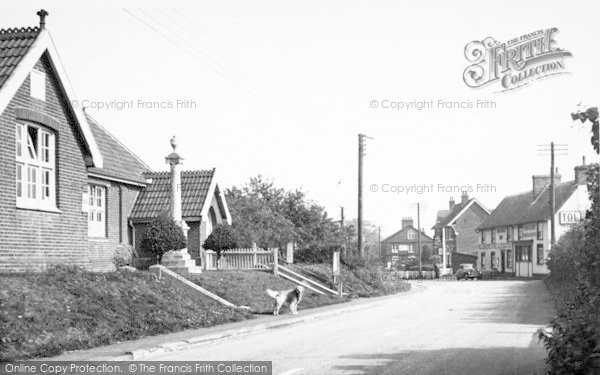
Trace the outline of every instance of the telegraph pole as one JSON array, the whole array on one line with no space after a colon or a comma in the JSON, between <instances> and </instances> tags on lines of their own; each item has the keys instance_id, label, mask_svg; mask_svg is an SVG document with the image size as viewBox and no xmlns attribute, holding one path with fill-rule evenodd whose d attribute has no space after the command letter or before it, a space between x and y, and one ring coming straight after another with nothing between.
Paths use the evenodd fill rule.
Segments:
<instances>
[{"instance_id":1,"label":"telegraph pole","mask_svg":"<svg viewBox=\"0 0 600 375\"><path fill-rule=\"evenodd\" d=\"M555 155L567 155L568 149L566 144L556 144L552 142L548 145L538 145L538 152L542 155L550 155L550 193L549 201L550 221L550 238L551 247L556 244L555 223L556 205L555 200L555 174L556 170L555 165Z\"/></svg>"},{"instance_id":2,"label":"telegraph pole","mask_svg":"<svg viewBox=\"0 0 600 375\"><path fill-rule=\"evenodd\" d=\"M555 235L555 178L554 180L555 172L555 163L554 146L554 142L551 142L550 147L551 145L551 171L550 178L551 176L550 191L550 201L551 223L551 246L553 246L556 240Z\"/></svg>"},{"instance_id":3,"label":"telegraph pole","mask_svg":"<svg viewBox=\"0 0 600 375\"><path fill-rule=\"evenodd\" d=\"M358 234L358 249L360 257L364 259L363 236L363 204L362 200L363 172L363 158L365 155L365 138L371 138L362 133L358 135L359 140L358 159L358 226L357 230Z\"/></svg>"},{"instance_id":4,"label":"telegraph pole","mask_svg":"<svg viewBox=\"0 0 600 375\"><path fill-rule=\"evenodd\" d=\"M418 233L418 238L417 236L418 241L419 257L419 276L422 276L422 257L421 236L420 215L420 203L417 203L417 221L418 229L417 227Z\"/></svg>"}]
</instances>

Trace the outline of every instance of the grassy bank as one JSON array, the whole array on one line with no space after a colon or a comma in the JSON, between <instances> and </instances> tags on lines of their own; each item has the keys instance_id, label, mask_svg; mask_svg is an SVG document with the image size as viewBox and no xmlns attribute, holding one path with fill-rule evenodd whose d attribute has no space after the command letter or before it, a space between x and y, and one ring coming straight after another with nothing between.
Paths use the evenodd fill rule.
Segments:
<instances>
[{"instance_id":1,"label":"grassy bank","mask_svg":"<svg viewBox=\"0 0 600 375\"><path fill-rule=\"evenodd\" d=\"M43 273L11 275L0 275L0 331L2 335L0 349L0 362L4 361L57 355L67 350L85 349L146 336L208 326L245 319L252 315L229 309L207 298L190 299L176 288L169 287L148 273L120 271L100 274L86 272L79 269L60 267Z\"/></svg>"},{"instance_id":2,"label":"grassy bank","mask_svg":"<svg viewBox=\"0 0 600 375\"><path fill-rule=\"evenodd\" d=\"M341 279L346 292L355 297L373 297L404 292L410 290L410 284L404 281L392 278L385 277L384 272L381 268L374 266L370 266L362 268L357 268L352 270L342 265L341 272ZM328 279L332 279L332 272L331 265L327 264L299 264L299 266L317 274L324 278Z\"/></svg>"},{"instance_id":3,"label":"grassy bank","mask_svg":"<svg viewBox=\"0 0 600 375\"><path fill-rule=\"evenodd\" d=\"M282 278L275 277L270 272L262 271L212 271L204 272L197 284L209 290L223 298L237 305L250 306L252 313L263 314L271 314L273 311L273 306L274 300L266 294L266 289L283 290L294 288L295 284ZM298 310L338 303L345 301L337 298L318 294L307 289ZM282 314L290 313L286 306L281 311Z\"/></svg>"}]
</instances>

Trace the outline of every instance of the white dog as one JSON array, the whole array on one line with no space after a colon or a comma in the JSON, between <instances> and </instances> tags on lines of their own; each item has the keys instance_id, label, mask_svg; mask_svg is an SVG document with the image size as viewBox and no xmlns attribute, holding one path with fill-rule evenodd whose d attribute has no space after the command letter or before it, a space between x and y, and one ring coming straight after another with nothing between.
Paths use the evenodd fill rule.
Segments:
<instances>
[{"instance_id":1,"label":"white dog","mask_svg":"<svg viewBox=\"0 0 600 375\"><path fill-rule=\"evenodd\" d=\"M271 297L275 299L275 307L272 315L279 315L279 311L284 303L288 303L291 312L295 315L297 314L297 307L301 300L304 293L304 287L300 286L293 289L281 291L276 291L269 289L266 290L267 294Z\"/></svg>"}]
</instances>

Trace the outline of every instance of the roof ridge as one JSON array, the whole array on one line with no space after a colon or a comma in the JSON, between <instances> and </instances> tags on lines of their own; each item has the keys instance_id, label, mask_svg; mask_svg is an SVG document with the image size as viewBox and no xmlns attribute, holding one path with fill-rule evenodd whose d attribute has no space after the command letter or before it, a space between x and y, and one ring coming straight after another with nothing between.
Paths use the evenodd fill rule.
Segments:
<instances>
[{"instance_id":1,"label":"roof ridge","mask_svg":"<svg viewBox=\"0 0 600 375\"><path fill-rule=\"evenodd\" d=\"M101 129L118 144L122 147L129 153L148 170L152 171L152 169L140 158L126 146L120 141L109 131L104 127L89 114L88 113L84 111L85 114L87 119L91 119L94 123L96 125Z\"/></svg>"},{"instance_id":2,"label":"roof ridge","mask_svg":"<svg viewBox=\"0 0 600 375\"><path fill-rule=\"evenodd\" d=\"M27 33L32 34L36 33L35 34L39 33L41 29L37 26L33 27L25 27L1 28L0 31L0 36L5 35L13 35L18 33L20 34L21 33L25 34Z\"/></svg>"}]
</instances>

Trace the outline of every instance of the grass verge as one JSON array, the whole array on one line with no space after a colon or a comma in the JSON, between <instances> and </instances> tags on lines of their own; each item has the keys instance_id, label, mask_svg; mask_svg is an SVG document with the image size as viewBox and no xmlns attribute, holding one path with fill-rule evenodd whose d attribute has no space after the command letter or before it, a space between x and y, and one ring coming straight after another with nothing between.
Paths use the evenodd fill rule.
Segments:
<instances>
[{"instance_id":1,"label":"grass verge","mask_svg":"<svg viewBox=\"0 0 600 375\"><path fill-rule=\"evenodd\" d=\"M393 294L410 290L410 284L404 281L392 278L385 277L384 272L380 267L374 266L360 267L352 270L345 266L341 267L341 280L345 288L344 292L348 292L352 297L373 297ZM330 265L326 264L299 264L299 266L317 274L327 279L332 279L332 270Z\"/></svg>"},{"instance_id":2,"label":"grass verge","mask_svg":"<svg viewBox=\"0 0 600 375\"><path fill-rule=\"evenodd\" d=\"M251 271L225 270L223 271L210 271L204 272L196 283L225 299L237 305L250 306L252 313L263 314L272 314L274 300L266 294L266 289L283 290L294 288L296 284L282 278L276 277L270 273L265 271ZM318 294L306 289L306 292L299 306L299 310L338 303L346 301L330 296ZM280 310L280 314L285 314L290 313L286 306Z\"/></svg>"},{"instance_id":3,"label":"grass verge","mask_svg":"<svg viewBox=\"0 0 600 375\"><path fill-rule=\"evenodd\" d=\"M57 355L68 350L84 349L152 335L208 326L250 318L249 314L227 308L208 298L190 299L187 294L160 281L147 272L136 272L120 271L109 273L92 273L70 267L56 267L44 273L0 275L0 344L0 362L14 360Z\"/></svg>"}]
</instances>

